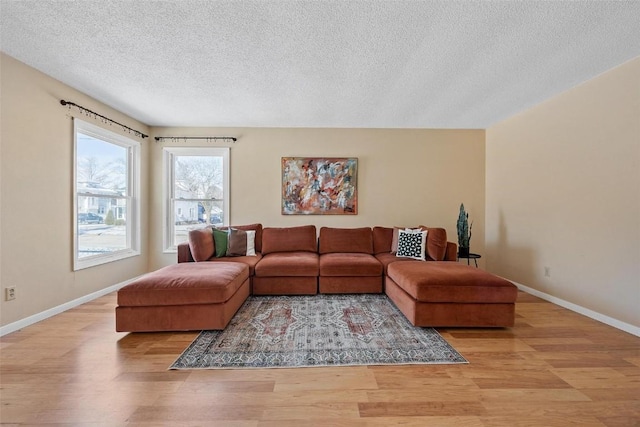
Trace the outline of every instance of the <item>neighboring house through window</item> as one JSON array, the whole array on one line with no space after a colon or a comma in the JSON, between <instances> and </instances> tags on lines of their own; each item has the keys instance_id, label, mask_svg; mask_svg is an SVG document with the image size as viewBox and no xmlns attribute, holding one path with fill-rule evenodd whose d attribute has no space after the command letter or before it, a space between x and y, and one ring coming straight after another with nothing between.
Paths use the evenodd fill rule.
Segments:
<instances>
[{"instance_id":1,"label":"neighboring house through window","mask_svg":"<svg viewBox=\"0 0 640 427\"><path fill-rule=\"evenodd\" d=\"M81 269L133 256L139 255L140 230L139 177L140 147L139 143L123 136L74 118L74 195L74 270Z\"/></svg>"},{"instance_id":2,"label":"neighboring house through window","mask_svg":"<svg viewBox=\"0 0 640 427\"><path fill-rule=\"evenodd\" d=\"M164 236L164 252L175 252L178 244L188 241L188 231L194 229L212 225L217 226L228 224L229 212L229 148L223 147L165 147L163 152L164 158L164 197L165 201L164 214L165 231Z\"/></svg>"}]
</instances>

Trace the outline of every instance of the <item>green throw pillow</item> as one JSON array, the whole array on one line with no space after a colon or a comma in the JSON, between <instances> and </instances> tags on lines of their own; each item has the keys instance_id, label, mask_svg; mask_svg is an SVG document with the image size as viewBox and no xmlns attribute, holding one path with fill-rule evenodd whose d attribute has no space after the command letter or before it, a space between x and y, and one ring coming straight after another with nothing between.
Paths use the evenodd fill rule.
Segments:
<instances>
[{"instance_id":1,"label":"green throw pillow","mask_svg":"<svg viewBox=\"0 0 640 427\"><path fill-rule=\"evenodd\" d=\"M227 249L228 236L226 231L219 230L217 229L213 229L213 233L215 248L215 257L223 257L226 255Z\"/></svg>"}]
</instances>

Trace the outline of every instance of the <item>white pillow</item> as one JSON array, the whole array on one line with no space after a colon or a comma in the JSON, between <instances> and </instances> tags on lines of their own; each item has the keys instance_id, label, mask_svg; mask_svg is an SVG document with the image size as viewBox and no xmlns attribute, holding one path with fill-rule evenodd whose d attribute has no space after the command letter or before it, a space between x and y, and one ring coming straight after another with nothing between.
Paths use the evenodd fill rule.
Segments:
<instances>
[{"instance_id":1,"label":"white pillow","mask_svg":"<svg viewBox=\"0 0 640 427\"><path fill-rule=\"evenodd\" d=\"M403 257L426 261L425 251L427 231L415 230L399 230L398 235L398 250L396 254L397 257Z\"/></svg>"},{"instance_id":2,"label":"white pillow","mask_svg":"<svg viewBox=\"0 0 640 427\"><path fill-rule=\"evenodd\" d=\"M256 231L254 230L248 230L246 231L247 235L247 245L246 256L256 256L255 247L255 237Z\"/></svg>"}]
</instances>

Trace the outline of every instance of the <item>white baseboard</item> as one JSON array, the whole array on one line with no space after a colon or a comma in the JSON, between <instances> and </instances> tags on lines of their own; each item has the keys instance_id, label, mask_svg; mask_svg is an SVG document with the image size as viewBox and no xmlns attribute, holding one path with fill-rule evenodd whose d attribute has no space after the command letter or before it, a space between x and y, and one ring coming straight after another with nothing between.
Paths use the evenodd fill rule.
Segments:
<instances>
[{"instance_id":1,"label":"white baseboard","mask_svg":"<svg viewBox=\"0 0 640 427\"><path fill-rule=\"evenodd\" d=\"M640 336L640 328L586 308L553 296L518 283L512 281L520 290L550 302L598 321L636 336Z\"/></svg>"},{"instance_id":2,"label":"white baseboard","mask_svg":"<svg viewBox=\"0 0 640 427\"><path fill-rule=\"evenodd\" d=\"M93 300L115 291L126 285L137 278L134 278L129 280L121 282L117 284L60 305L31 316L9 324L4 326L0 327L0 337L19 330L36 323Z\"/></svg>"}]
</instances>

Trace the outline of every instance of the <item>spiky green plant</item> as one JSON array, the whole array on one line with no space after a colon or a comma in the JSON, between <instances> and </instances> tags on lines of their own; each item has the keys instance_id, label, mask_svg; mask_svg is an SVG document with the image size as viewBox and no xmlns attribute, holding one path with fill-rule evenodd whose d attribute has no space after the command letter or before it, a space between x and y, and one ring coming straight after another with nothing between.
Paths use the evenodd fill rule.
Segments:
<instances>
[{"instance_id":1,"label":"spiky green plant","mask_svg":"<svg viewBox=\"0 0 640 427\"><path fill-rule=\"evenodd\" d=\"M464 248L469 248L470 244L472 224L473 223L469 224L468 220L469 214L465 211L464 204L461 204L460 207L459 216L457 221L457 225L458 243L459 247Z\"/></svg>"}]
</instances>

